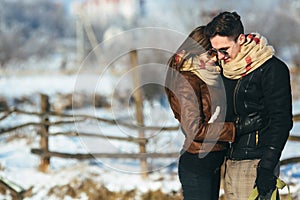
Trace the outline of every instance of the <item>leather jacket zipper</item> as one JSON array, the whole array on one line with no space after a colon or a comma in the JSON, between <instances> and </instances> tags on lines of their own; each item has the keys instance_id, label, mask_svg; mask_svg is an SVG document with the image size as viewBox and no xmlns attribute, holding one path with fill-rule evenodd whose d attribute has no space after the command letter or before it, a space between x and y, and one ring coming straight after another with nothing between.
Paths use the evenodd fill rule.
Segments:
<instances>
[{"instance_id":1,"label":"leather jacket zipper","mask_svg":"<svg viewBox=\"0 0 300 200\"><path fill-rule=\"evenodd\" d=\"M234 100L233 98L234 103L233 101L234 107L234 113L235 113L237 117L236 118L236 122L234 123L239 123L240 118L238 113L237 110L236 106L237 98L237 93L242 79L241 77L238 81L234 90ZM246 146L249 146L251 137L251 136L249 133L247 140ZM245 151L246 157L248 154L248 150Z\"/></svg>"},{"instance_id":2,"label":"leather jacket zipper","mask_svg":"<svg viewBox=\"0 0 300 200\"><path fill-rule=\"evenodd\" d=\"M243 78L240 78L237 83L234 90L234 97L233 101L234 99L233 105L234 103L234 111L236 115L238 115L236 107L236 101L237 95L237 91L240 85L240 83L242 79Z\"/></svg>"},{"instance_id":3,"label":"leather jacket zipper","mask_svg":"<svg viewBox=\"0 0 300 200\"><path fill-rule=\"evenodd\" d=\"M236 115L237 116L236 119L235 123L238 123L239 121L239 115L236 108L236 101L237 95L237 91L240 85L240 83L242 79L243 78L240 78L237 83L234 90L234 95L232 96L234 96L233 100L234 112Z\"/></svg>"},{"instance_id":4,"label":"leather jacket zipper","mask_svg":"<svg viewBox=\"0 0 300 200\"><path fill-rule=\"evenodd\" d=\"M233 98L233 105L234 113L235 113L237 117L236 118L235 123L236 125L239 121L239 116L237 112L236 105L236 101L237 91L239 87L240 83L240 82L242 78L240 78L237 82L237 83L234 89ZM230 148L230 152L229 156L232 158L233 151L233 147Z\"/></svg>"},{"instance_id":5,"label":"leather jacket zipper","mask_svg":"<svg viewBox=\"0 0 300 200\"><path fill-rule=\"evenodd\" d=\"M258 145L259 137L259 133L257 129L256 134L255 141L256 143L256 147Z\"/></svg>"}]
</instances>

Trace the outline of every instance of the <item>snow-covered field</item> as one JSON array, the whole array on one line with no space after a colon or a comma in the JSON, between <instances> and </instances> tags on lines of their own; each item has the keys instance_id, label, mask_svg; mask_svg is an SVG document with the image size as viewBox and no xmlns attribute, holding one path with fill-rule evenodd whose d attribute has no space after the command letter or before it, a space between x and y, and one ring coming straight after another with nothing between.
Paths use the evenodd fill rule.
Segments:
<instances>
[{"instance_id":1,"label":"snow-covered field","mask_svg":"<svg viewBox=\"0 0 300 200\"><path fill-rule=\"evenodd\" d=\"M36 129L32 127L19 130L14 133L7 133L0 136L0 176L12 181L26 189L32 188L31 194L24 199L36 200L47 199L53 200L90 199L91 190L99 191L102 186L113 192L137 191L132 199L139 199L145 192L160 190L165 193L180 193L180 185L177 175L177 159L160 159L149 161L152 172L146 180L141 178L139 160L125 159L101 159L80 161L71 159L51 158L51 165L47 173L38 172L39 157L30 153L30 149L39 147L39 138L36 134ZM41 92L51 95L58 93L73 93L76 80L76 75L59 75L51 76L41 74L34 76L0 76L1 95L10 99L26 95L36 95ZM106 139L89 139L81 137L76 138L61 136L51 137L49 145L52 151L79 153L108 152L138 153L138 145L126 142L119 142ZM168 132L146 132L151 139L148 150L152 152L175 152L179 151L183 141L183 137L180 131ZM177 125L169 109L163 108L158 102L152 105L145 103L145 119L147 124L156 126L169 125ZM89 122L89 124L77 125L77 130L81 129L119 136L136 135L136 133L120 126L113 126L102 123ZM300 199L300 164L293 164L281 167L281 178L290 184L291 192L299 195L294 199ZM133 111L129 109L117 110L102 109L83 111L93 113L98 116L107 117L115 117L117 111L118 116L130 119L133 115ZM13 115L0 122L0 128L36 119L24 115ZM283 152L282 159L300 156L300 144L295 142L288 142ZM300 122L293 124L292 135L300 135ZM300 101L293 103L293 113L300 113ZM63 131L71 127L54 127L49 131ZM0 194L0 199L7 200L12 199L9 194ZM107 79L107 88L102 88L103 92L111 90L109 79ZM90 181L94 184L90 187L83 190L85 184ZM79 195L71 192L69 189L82 191ZM286 189L281 193L287 193Z\"/></svg>"}]
</instances>

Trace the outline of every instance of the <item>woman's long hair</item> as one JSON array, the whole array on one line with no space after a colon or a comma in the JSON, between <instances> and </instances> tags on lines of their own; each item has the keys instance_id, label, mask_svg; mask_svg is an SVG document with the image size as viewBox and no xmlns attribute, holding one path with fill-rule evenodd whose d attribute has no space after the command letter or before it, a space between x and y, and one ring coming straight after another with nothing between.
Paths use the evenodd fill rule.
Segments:
<instances>
[{"instance_id":1,"label":"woman's long hair","mask_svg":"<svg viewBox=\"0 0 300 200\"><path fill-rule=\"evenodd\" d=\"M205 26L200 26L196 28L189 34L189 35L177 50L175 54L172 55L168 62L168 66L174 69L179 70L185 60L186 60L190 57L195 55L199 55L211 48L211 46L210 42L206 37L204 32ZM176 56L183 51L190 56L184 58L180 63L176 63Z\"/></svg>"},{"instance_id":2,"label":"woman's long hair","mask_svg":"<svg viewBox=\"0 0 300 200\"><path fill-rule=\"evenodd\" d=\"M169 60L167 65L168 65L166 74L165 85L165 89L169 102L172 100L172 96L174 96L173 92L175 88L175 85L177 81L183 81L181 75L180 77L179 71L185 61L194 56L199 55L210 49L211 47L210 41L207 39L204 32L205 26L199 26L193 30L177 50L176 53L173 54ZM183 52L184 51L185 52L183 58L180 62L177 62L176 58L179 54Z\"/></svg>"}]
</instances>

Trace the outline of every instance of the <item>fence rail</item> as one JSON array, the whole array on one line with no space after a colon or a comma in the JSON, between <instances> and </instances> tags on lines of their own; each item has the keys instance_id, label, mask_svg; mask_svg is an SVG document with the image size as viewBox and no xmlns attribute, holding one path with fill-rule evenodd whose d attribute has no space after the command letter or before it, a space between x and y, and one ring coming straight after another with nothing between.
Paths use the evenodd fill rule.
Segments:
<instances>
[{"instance_id":1,"label":"fence rail","mask_svg":"<svg viewBox=\"0 0 300 200\"><path fill-rule=\"evenodd\" d=\"M50 151L44 151L41 149L32 149L31 152L32 153L40 155L42 157L52 157L69 158L78 159L80 160L98 158L119 158L128 159L126 158L135 159L155 158L166 158L179 157L179 153L178 152L174 153L147 153L143 154L139 153L121 153L116 154L110 153L102 153L82 154L75 154L65 153Z\"/></svg>"},{"instance_id":2,"label":"fence rail","mask_svg":"<svg viewBox=\"0 0 300 200\"><path fill-rule=\"evenodd\" d=\"M38 116L38 117L49 116L47 117L53 116L69 118L76 118L76 122L84 121L89 119L94 120L100 121L111 125L120 125L131 129L138 130L145 130L143 131L149 130L156 131L154 130L171 131L178 130L179 126L162 127L158 126L147 126L131 124L118 120L99 117L87 115L77 114L59 114L51 111L43 113L39 112L30 112L14 108L8 111L4 111L5 113L0 119L0 121L4 119L10 115L14 113L18 114L22 114ZM64 121L48 122L40 123L32 122L19 125L14 127L8 128L0 128L0 135L4 133L9 132L16 129L26 127L24 126L39 125L43 125L43 124L51 126L52 125L57 125L67 123L74 123L74 119L69 121Z\"/></svg>"}]
</instances>

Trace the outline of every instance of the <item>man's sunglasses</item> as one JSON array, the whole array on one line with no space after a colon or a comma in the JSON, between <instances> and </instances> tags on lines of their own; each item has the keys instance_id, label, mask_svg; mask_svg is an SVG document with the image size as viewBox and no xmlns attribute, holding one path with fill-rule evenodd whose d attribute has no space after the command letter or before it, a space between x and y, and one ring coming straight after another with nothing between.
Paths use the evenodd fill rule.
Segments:
<instances>
[{"instance_id":1,"label":"man's sunglasses","mask_svg":"<svg viewBox=\"0 0 300 200\"><path fill-rule=\"evenodd\" d=\"M218 55L218 52L224 55L224 56L228 56L230 54L227 52L228 48L224 49L218 49L220 50L213 48L209 50L208 49L208 54L212 57L214 57Z\"/></svg>"},{"instance_id":2,"label":"man's sunglasses","mask_svg":"<svg viewBox=\"0 0 300 200\"><path fill-rule=\"evenodd\" d=\"M230 47L226 47L218 49L212 48L209 50L208 49L208 54L212 57L218 56L218 52L225 56L227 56L230 54L226 51L229 49L233 47L237 41L239 36L234 39L235 43Z\"/></svg>"}]
</instances>

